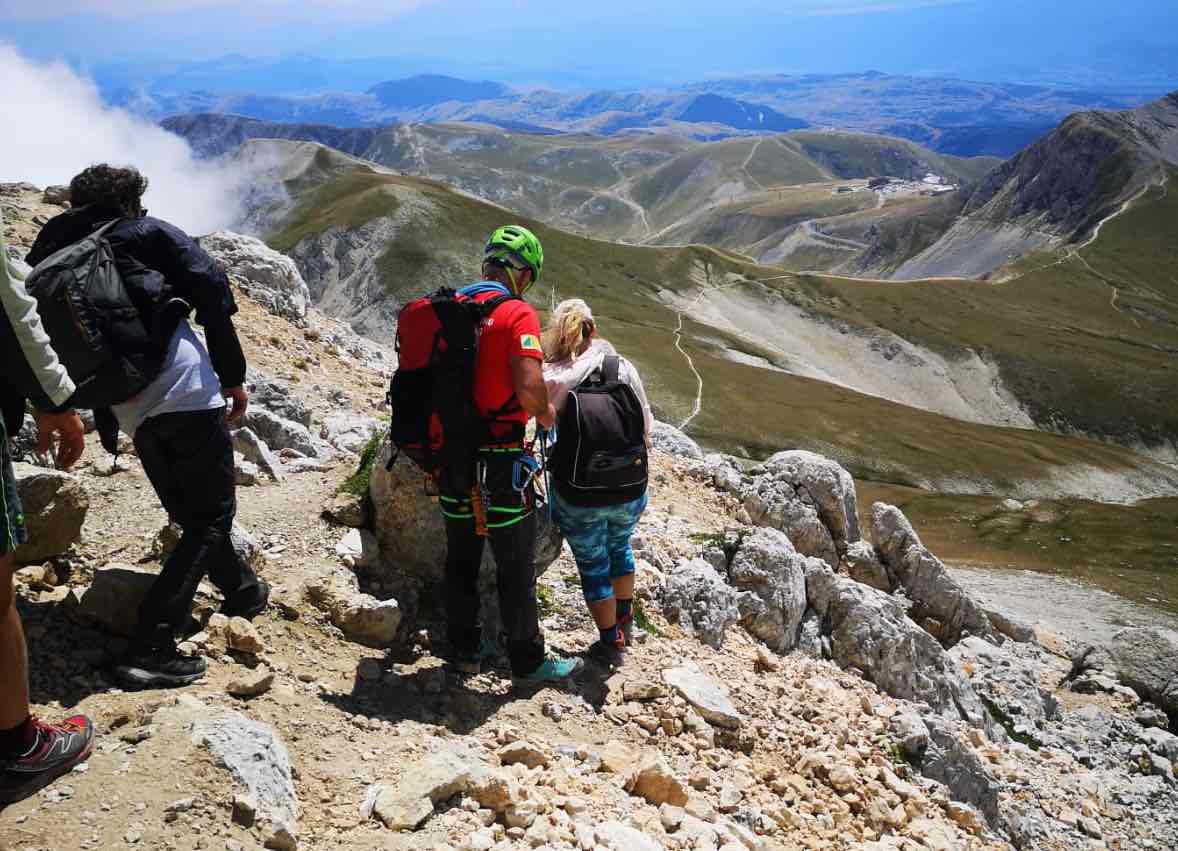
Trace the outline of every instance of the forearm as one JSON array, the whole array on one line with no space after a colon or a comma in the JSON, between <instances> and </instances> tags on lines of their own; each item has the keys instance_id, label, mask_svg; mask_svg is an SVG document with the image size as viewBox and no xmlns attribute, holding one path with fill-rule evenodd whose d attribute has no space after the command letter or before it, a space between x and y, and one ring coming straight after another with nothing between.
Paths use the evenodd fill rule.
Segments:
<instances>
[{"instance_id":1,"label":"forearm","mask_svg":"<svg viewBox=\"0 0 1178 851\"><path fill-rule=\"evenodd\" d=\"M244 383L247 366L245 356L232 320L226 316L205 326L205 331L209 354L215 371L223 388L239 388Z\"/></svg>"}]
</instances>

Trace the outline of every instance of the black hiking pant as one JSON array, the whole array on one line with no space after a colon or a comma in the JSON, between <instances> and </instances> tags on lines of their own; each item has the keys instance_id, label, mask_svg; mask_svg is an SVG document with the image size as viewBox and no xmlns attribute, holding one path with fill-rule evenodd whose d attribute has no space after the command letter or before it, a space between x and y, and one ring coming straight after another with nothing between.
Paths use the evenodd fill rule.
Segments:
<instances>
[{"instance_id":1,"label":"black hiking pant","mask_svg":"<svg viewBox=\"0 0 1178 851\"><path fill-rule=\"evenodd\" d=\"M515 489L516 462L524 453L519 450L486 452L480 456L480 464L485 465L485 486L490 499L487 515L488 534L496 566L500 613L513 673L522 676L533 672L545 659L545 644L539 626L536 592L534 491L529 480L522 491ZM471 494L457 492L442 474L439 488L440 504L445 521L447 544L445 580L445 604L448 640L454 654L473 655L479 652L482 636L478 580L485 539L477 534Z\"/></svg>"},{"instance_id":2,"label":"black hiking pant","mask_svg":"<svg viewBox=\"0 0 1178 851\"><path fill-rule=\"evenodd\" d=\"M168 413L149 418L139 426L134 438L137 454L152 485L171 520L183 529L179 544L163 564L161 573L150 589L139 610L138 637L158 647L168 641L188 622L198 585L206 575L228 600L241 600L260 591L256 575L238 556L230 539L236 508L235 462L224 407L207 411Z\"/></svg>"}]
</instances>

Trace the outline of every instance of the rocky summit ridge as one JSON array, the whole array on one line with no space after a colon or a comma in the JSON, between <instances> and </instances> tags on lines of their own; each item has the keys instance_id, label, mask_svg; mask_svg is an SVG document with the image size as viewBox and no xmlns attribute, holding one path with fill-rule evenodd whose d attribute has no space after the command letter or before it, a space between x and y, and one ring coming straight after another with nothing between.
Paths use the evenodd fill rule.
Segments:
<instances>
[{"instance_id":1,"label":"rocky summit ridge","mask_svg":"<svg viewBox=\"0 0 1178 851\"><path fill-rule=\"evenodd\" d=\"M860 516L854 478L833 459L789 449L748 468L731 457L706 453L681 432L660 424L653 457L652 504L635 535L643 638L618 673L592 672L568 688L514 691L503 666L463 679L442 664L436 589L438 517L417 473L402 460L385 471L380 403L392 356L305 304L305 283L284 257L245 237L224 233L203 242L228 268L243 306L239 327L252 368L254 410L236 436L241 509L234 544L275 588L273 607L254 624L218 616L212 589L203 589L187 651L208 656L210 675L185 693L122 693L107 680L103 667L126 646L121 634L159 558L175 541L132 453L113 466L91 436L88 457L72 475L22 465L21 480L36 538L46 545L19 574L19 604L28 629L36 709L51 714L74 704L96 717L102 738L87 766L0 816L0 847L7 849L377 849L623 851L670 849L981 849L1168 848L1177 832L1178 634L1159 629L1122 629L1106 647L1082 647L978 603L959 585L900 510L881 501ZM575 653L594 639L569 554L548 537L537 563L544 630L551 645ZM45 215L52 205L33 198L21 215Z\"/></svg>"}]
</instances>

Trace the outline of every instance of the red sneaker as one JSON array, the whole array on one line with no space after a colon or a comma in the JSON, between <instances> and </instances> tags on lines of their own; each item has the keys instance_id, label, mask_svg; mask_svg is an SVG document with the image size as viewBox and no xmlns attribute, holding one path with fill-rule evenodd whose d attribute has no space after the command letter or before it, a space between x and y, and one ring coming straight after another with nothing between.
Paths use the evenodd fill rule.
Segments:
<instances>
[{"instance_id":1,"label":"red sneaker","mask_svg":"<svg viewBox=\"0 0 1178 851\"><path fill-rule=\"evenodd\" d=\"M0 762L0 808L29 797L69 771L88 758L93 748L94 731L92 722L86 716L76 715L56 725L37 719L33 720L38 736L37 743L29 753L16 759Z\"/></svg>"}]
</instances>

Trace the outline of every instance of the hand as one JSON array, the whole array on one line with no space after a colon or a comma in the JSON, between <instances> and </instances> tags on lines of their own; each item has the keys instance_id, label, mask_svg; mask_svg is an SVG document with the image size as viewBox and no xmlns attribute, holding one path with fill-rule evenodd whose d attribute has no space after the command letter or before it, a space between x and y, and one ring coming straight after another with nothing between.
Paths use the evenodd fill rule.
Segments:
<instances>
[{"instance_id":1,"label":"hand","mask_svg":"<svg viewBox=\"0 0 1178 851\"><path fill-rule=\"evenodd\" d=\"M85 450L84 429L82 422L76 411L71 410L59 413L35 413L38 430L38 452L49 452L54 445L54 435L58 437L56 444L56 461L59 468L68 471L82 456Z\"/></svg>"},{"instance_id":2,"label":"hand","mask_svg":"<svg viewBox=\"0 0 1178 851\"><path fill-rule=\"evenodd\" d=\"M546 429L550 429L553 428L556 422L556 411L554 406L549 402L546 412L543 415L537 416L538 423Z\"/></svg>"},{"instance_id":3,"label":"hand","mask_svg":"<svg viewBox=\"0 0 1178 851\"><path fill-rule=\"evenodd\" d=\"M228 413L228 421L231 423L237 423L244 415L248 407L249 395L241 385L233 388L224 388L221 393L226 399L231 401L231 407Z\"/></svg>"}]
</instances>

